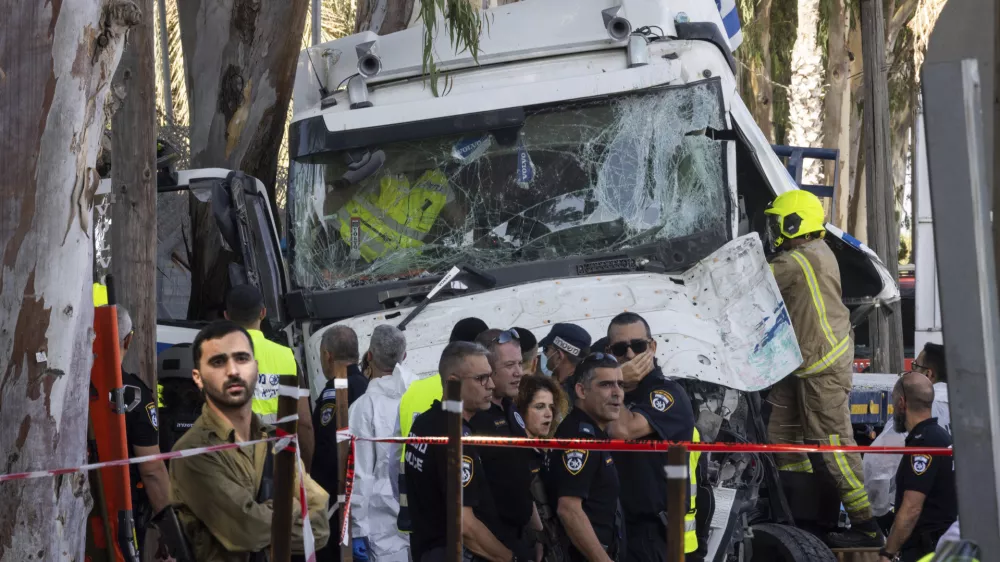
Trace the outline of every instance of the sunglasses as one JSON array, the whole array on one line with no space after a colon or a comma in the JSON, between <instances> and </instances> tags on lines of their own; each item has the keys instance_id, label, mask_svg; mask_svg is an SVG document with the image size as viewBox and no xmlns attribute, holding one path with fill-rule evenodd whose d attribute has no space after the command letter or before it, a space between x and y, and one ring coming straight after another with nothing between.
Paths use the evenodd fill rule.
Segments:
<instances>
[{"instance_id":1,"label":"sunglasses","mask_svg":"<svg viewBox=\"0 0 1000 562\"><path fill-rule=\"evenodd\" d=\"M584 358L583 362L598 362L608 360L617 364L618 362L617 358L610 354L599 352L592 353Z\"/></svg>"},{"instance_id":2,"label":"sunglasses","mask_svg":"<svg viewBox=\"0 0 1000 562\"><path fill-rule=\"evenodd\" d=\"M513 341L518 341L519 343L520 338L518 332L513 328L504 331L497 335L492 341L501 345L509 343Z\"/></svg>"},{"instance_id":3,"label":"sunglasses","mask_svg":"<svg viewBox=\"0 0 1000 562\"><path fill-rule=\"evenodd\" d=\"M618 357L622 357L626 356L630 348L637 355L645 352L649 347L649 340L643 339L634 339L628 342L619 342L609 346L611 353Z\"/></svg>"}]
</instances>

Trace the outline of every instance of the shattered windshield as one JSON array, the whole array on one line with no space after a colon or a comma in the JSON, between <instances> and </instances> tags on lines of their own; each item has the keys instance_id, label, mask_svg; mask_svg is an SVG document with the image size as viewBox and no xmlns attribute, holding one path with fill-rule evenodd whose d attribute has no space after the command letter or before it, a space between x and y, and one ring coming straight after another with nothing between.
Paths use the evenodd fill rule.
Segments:
<instances>
[{"instance_id":1,"label":"shattered windshield","mask_svg":"<svg viewBox=\"0 0 1000 562\"><path fill-rule=\"evenodd\" d=\"M311 164L293 162L292 197L292 273L296 286L318 289L332 289L445 273L453 264L464 263L486 270L520 263L612 252L726 226L727 197L722 144L704 136L705 128L725 129L719 82L712 81L624 96L527 110L522 127L385 144L365 149L325 154Z\"/></svg>"}]
</instances>

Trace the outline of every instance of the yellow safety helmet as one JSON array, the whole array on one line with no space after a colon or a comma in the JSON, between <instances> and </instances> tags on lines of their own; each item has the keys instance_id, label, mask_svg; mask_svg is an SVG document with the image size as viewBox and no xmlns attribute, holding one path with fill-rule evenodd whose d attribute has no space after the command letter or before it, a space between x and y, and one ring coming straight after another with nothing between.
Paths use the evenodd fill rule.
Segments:
<instances>
[{"instance_id":1,"label":"yellow safety helmet","mask_svg":"<svg viewBox=\"0 0 1000 562\"><path fill-rule=\"evenodd\" d=\"M811 192L799 189L786 192L779 195L764 211L769 216L768 226L774 247L779 247L786 239L797 238L815 232L825 233L825 214L821 200Z\"/></svg>"}]
</instances>

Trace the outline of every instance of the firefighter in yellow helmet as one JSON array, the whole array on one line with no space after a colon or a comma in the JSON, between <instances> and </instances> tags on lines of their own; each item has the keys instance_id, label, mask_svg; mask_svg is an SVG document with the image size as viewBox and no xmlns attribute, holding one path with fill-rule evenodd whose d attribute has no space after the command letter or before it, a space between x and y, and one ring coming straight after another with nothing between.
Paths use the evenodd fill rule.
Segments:
<instances>
[{"instance_id":1,"label":"firefighter in yellow helmet","mask_svg":"<svg viewBox=\"0 0 1000 562\"><path fill-rule=\"evenodd\" d=\"M853 340L849 311L843 303L839 267L835 255L823 239L825 232L824 208L816 196L804 190L794 190L779 195L766 210L769 241L778 252L771 262L771 269L786 306L804 361L794 373L772 387L767 399L774 406L767 426L772 443L803 443L829 445L854 445L848 397L852 386ZM864 485L861 458L857 453L810 454L786 453L775 455L779 470L798 472L816 472L832 479L839 492L842 503L851 520L850 531L830 533L827 542L835 547L881 547L884 543L884 536L873 519L871 507Z\"/></svg>"}]
</instances>

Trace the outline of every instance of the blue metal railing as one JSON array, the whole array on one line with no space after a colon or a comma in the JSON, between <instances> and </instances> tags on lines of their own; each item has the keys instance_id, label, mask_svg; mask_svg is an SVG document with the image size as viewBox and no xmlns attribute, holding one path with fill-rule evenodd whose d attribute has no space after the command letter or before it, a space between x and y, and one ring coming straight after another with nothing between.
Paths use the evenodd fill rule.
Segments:
<instances>
[{"instance_id":1,"label":"blue metal railing","mask_svg":"<svg viewBox=\"0 0 1000 562\"><path fill-rule=\"evenodd\" d=\"M839 182L839 166L835 166L833 185L802 185L802 171L804 158L837 162L839 158L839 149L796 147L785 145L771 145L776 155L784 161L787 170L795 182L800 188L811 192L821 198L834 198Z\"/></svg>"}]
</instances>

